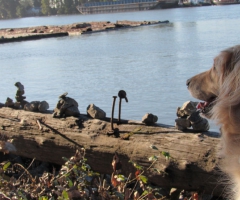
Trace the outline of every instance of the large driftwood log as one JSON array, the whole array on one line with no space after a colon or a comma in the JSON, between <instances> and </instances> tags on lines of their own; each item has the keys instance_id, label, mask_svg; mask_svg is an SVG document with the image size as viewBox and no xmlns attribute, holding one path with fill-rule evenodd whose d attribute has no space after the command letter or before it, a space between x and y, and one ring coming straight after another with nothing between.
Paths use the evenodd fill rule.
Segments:
<instances>
[{"instance_id":1,"label":"large driftwood log","mask_svg":"<svg viewBox=\"0 0 240 200\"><path fill-rule=\"evenodd\" d=\"M179 131L173 127L168 127L163 125L149 126L139 123L134 123L130 121L123 121L126 123L118 125L114 122L114 128L118 128L120 137L109 136L108 133L111 129L111 122L94 119L90 119L83 115L79 118L70 117L61 119L55 118L49 113L44 114L30 112L3 107L0 110L0 134L14 139L13 143L17 150L14 154L49 162L60 164L64 163L63 157L69 158L74 155L76 148L85 147L87 162L94 171L111 174L113 170L111 164L115 152L118 153L122 163L122 173L127 176L131 173L134 173L134 167L128 162L131 160L146 168L150 166L151 162L147 159L154 155L159 156L158 161L152 166L163 173L152 170L146 172L150 182L154 183L162 187L169 188L173 187L188 190L196 190L201 191L207 194L221 195L222 187L219 182L219 178L221 174L218 169L218 165L220 160L217 155L218 150L219 136L215 133L211 132L197 133ZM172 159L167 160L160 152L169 152ZM158 151L150 148L151 144L155 146L160 150ZM128 140L121 139L122 136L128 137Z\"/></svg>"}]
</instances>

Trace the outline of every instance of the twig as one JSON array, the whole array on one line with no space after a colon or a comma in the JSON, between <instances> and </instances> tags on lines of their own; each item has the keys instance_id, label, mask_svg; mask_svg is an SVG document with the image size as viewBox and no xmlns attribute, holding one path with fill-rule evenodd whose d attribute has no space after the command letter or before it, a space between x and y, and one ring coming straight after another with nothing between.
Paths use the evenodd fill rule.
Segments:
<instances>
[{"instance_id":1,"label":"twig","mask_svg":"<svg viewBox=\"0 0 240 200\"><path fill-rule=\"evenodd\" d=\"M125 184L123 188L125 188L128 182L128 181L130 178L132 174L130 173Z\"/></svg>"},{"instance_id":2,"label":"twig","mask_svg":"<svg viewBox=\"0 0 240 200\"><path fill-rule=\"evenodd\" d=\"M146 169L149 170L152 166L157 160L157 159L153 161L151 165Z\"/></svg>"},{"instance_id":3,"label":"twig","mask_svg":"<svg viewBox=\"0 0 240 200\"><path fill-rule=\"evenodd\" d=\"M75 164L70 170L65 173L63 173L63 175L59 177L56 177L50 181L51 184L54 180L58 179L60 179L65 176L66 176L66 174L72 171L75 167Z\"/></svg>"},{"instance_id":4,"label":"twig","mask_svg":"<svg viewBox=\"0 0 240 200\"><path fill-rule=\"evenodd\" d=\"M134 191L134 190L136 187L139 180L137 180L132 190L132 191L128 197L129 198L130 198L132 194Z\"/></svg>"},{"instance_id":5,"label":"twig","mask_svg":"<svg viewBox=\"0 0 240 200\"><path fill-rule=\"evenodd\" d=\"M36 120L39 127L39 130L42 130L42 128L41 124L39 120Z\"/></svg>"},{"instance_id":6,"label":"twig","mask_svg":"<svg viewBox=\"0 0 240 200\"><path fill-rule=\"evenodd\" d=\"M27 168L26 170L22 165L17 163L13 165L17 165L20 166L23 170L24 168L24 171L18 179L19 180L25 173L25 172L29 175L33 182L33 177L32 176L28 171L28 170L31 166L35 160L35 158L34 158Z\"/></svg>"}]
</instances>

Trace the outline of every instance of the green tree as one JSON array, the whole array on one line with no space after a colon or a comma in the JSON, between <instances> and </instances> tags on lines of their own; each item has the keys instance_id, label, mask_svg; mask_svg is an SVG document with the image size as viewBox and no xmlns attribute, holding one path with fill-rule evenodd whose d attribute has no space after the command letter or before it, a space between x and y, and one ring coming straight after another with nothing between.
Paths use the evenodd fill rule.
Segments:
<instances>
[{"instance_id":1,"label":"green tree","mask_svg":"<svg viewBox=\"0 0 240 200\"><path fill-rule=\"evenodd\" d=\"M51 13L51 9L49 0L41 0L41 11L43 15L50 15Z\"/></svg>"},{"instance_id":2,"label":"green tree","mask_svg":"<svg viewBox=\"0 0 240 200\"><path fill-rule=\"evenodd\" d=\"M19 1L17 0L0 0L0 18L2 19L13 18L17 17L16 13L16 9L19 4Z\"/></svg>"}]
</instances>

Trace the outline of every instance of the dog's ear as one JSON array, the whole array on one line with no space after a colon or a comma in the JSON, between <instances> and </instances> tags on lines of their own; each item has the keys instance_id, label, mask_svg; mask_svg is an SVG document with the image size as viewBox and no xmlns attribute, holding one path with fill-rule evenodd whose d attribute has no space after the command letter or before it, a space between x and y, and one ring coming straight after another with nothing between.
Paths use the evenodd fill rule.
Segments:
<instances>
[{"instance_id":1,"label":"dog's ear","mask_svg":"<svg viewBox=\"0 0 240 200\"><path fill-rule=\"evenodd\" d=\"M214 61L214 65L217 69L221 77L221 81L223 82L225 78L225 77L229 75L233 69L234 66L232 64L232 60L233 52L228 51L224 51L222 52L221 52L219 56L216 57Z\"/></svg>"}]
</instances>

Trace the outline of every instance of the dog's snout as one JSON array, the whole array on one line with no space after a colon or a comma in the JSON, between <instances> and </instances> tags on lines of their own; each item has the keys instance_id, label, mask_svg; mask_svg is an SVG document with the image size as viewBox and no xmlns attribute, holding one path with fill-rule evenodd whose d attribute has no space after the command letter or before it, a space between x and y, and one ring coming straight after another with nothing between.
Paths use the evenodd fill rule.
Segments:
<instances>
[{"instance_id":1,"label":"dog's snout","mask_svg":"<svg viewBox=\"0 0 240 200\"><path fill-rule=\"evenodd\" d=\"M186 82L187 87L188 87L191 81L191 79L188 79Z\"/></svg>"}]
</instances>

